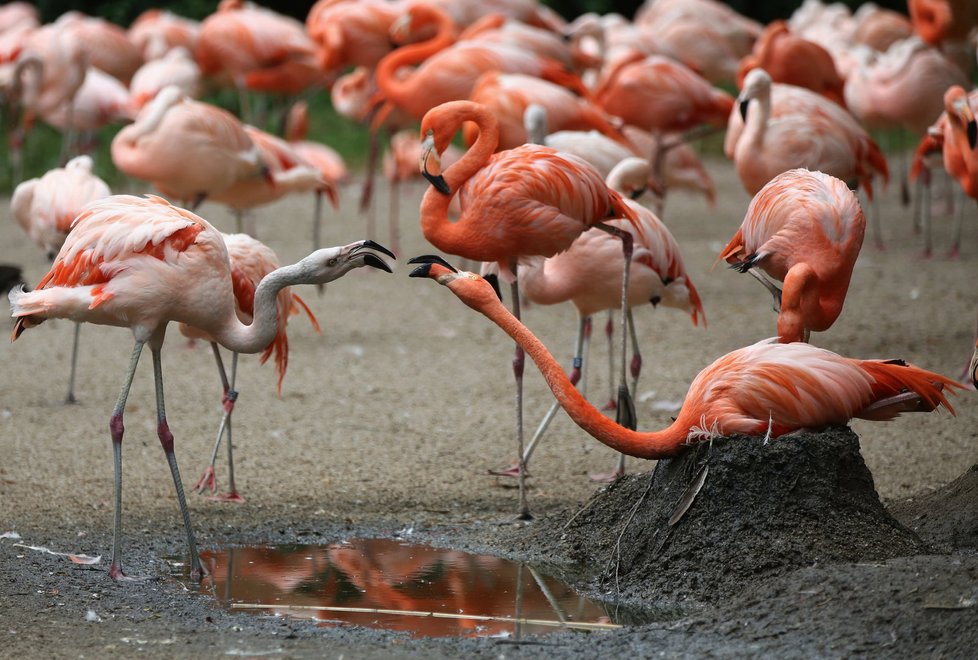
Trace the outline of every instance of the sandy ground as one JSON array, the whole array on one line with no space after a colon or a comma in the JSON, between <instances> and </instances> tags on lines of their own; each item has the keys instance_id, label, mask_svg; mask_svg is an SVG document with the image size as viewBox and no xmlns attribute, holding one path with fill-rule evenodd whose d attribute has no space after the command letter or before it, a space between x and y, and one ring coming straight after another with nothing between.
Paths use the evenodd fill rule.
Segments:
<instances>
[{"instance_id":1,"label":"sandy ground","mask_svg":"<svg viewBox=\"0 0 978 660\"><path fill-rule=\"evenodd\" d=\"M153 578L136 584L116 584L105 575L112 539L112 469L107 423L132 347L128 330L83 326L77 405L63 406L72 324L56 320L0 347L0 532L17 531L28 545L103 556L102 564L86 568L0 540L1 647L12 657L147 656L247 654L299 657L471 656L577 656L603 654L846 656L856 653L953 657L978 643L975 608L927 609L920 604L930 588L942 583L946 597L975 595L978 576L976 547L908 560L806 568L786 578L745 586L739 600L708 604L691 599L679 618L618 633L548 636L545 645L503 645L497 640L416 640L355 628L323 629L301 622L226 614L169 578L165 558L186 551L171 480L157 442L149 355L139 369L127 409L124 448L124 555L127 572ZM291 363L281 399L276 398L273 369L248 356L241 361L235 428L237 478L247 503L238 507L190 496L192 518L203 548L242 542L326 542L411 529L415 539L512 556L524 529L508 523L517 506L512 483L485 472L514 458L510 340L432 281L410 280L404 258L392 275L364 268L327 287L323 296L302 292L325 329L319 337L302 317L290 323ZM868 240L856 268L845 310L833 329L813 337L814 343L853 357L900 358L956 378L970 357L975 329L978 237L971 206L960 259L944 258L951 222L937 219L935 259L920 260L921 239L911 233L910 214L891 189L881 204L886 249L878 252ZM670 412L653 409L658 400L680 400L693 376L719 355L775 333L769 295L752 279L710 264L741 221L749 200L725 160L707 163L718 184L719 209L678 193L670 198L665 214L704 302L709 326L693 329L687 317L672 310L636 310L646 366L639 387L639 428L652 430L668 423ZM978 463L978 398L967 390L953 401L959 415L912 415L888 424L855 422L862 452L884 502L925 497ZM167 409L185 482L194 483L209 455L219 413L219 385L208 346L188 344L173 328L164 355ZM530 496L532 511L544 521L576 509L596 491L586 473L610 469L615 457L561 415L533 460ZM288 263L308 252L312 199L295 198L256 213L257 233ZM564 362L573 343L575 312L564 306L526 310L527 323ZM19 263L32 284L47 270L44 258L12 222L0 220L0 263ZM355 211L355 189L346 189L340 212L329 215L323 241L332 246L365 237L365 219ZM406 193L402 206L404 257L432 251L417 230L417 191ZM542 415L552 400L540 376L529 367L526 387L527 427ZM593 398L603 400L608 387L604 345L597 341L589 388ZM834 587L834 597L809 604L797 594L802 582ZM226 231L234 224L225 208L205 204L201 214ZM880 617L880 604L902 607L897 616ZM629 472L645 472L652 465L630 459ZM384 219L387 200L381 190L379 217ZM101 621L85 621L90 608Z\"/></svg>"}]
</instances>

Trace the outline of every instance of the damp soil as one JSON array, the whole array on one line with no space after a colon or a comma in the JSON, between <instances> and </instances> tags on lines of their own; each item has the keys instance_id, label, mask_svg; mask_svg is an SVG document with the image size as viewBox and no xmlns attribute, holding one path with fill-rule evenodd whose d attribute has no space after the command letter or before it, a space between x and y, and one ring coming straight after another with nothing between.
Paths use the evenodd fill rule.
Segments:
<instances>
[{"instance_id":1,"label":"damp soil","mask_svg":"<svg viewBox=\"0 0 978 660\"><path fill-rule=\"evenodd\" d=\"M0 540L0 647L10 657L203 657L230 655L282 657L453 657L846 656L971 658L978 643L978 397L969 390L952 399L959 415L929 414L777 439L734 438L696 447L688 456L659 464L629 460L627 477L609 486L594 485L586 475L610 469L615 457L560 415L532 461L529 497L535 522L513 523L517 495L510 480L486 474L513 459L511 344L500 332L432 282L410 280L403 264L392 274L358 271L327 287L325 293L301 292L324 327L319 336L298 316L290 324L292 359L280 399L271 369L246 356L241 362L234 428L236 474L245 504L218 503L191 494L191 516L202 549L269 544L327 545L364 537L395 539L525 561L553 571L589 597L654 609L654 620L613 632L569 632L505 639L425 638L349 625L325 628L305 619L231 614L179 576L186 546L169 475L156 439L151 369L141 364L127 410L124 449L124 567L141 581L114 583L105 575L112 542L112 476L107 421L129 356L131 336L120 328L82 328L78 405L63 406L71 324L49 322L10 344L0 341L0 533L17 532ZM921 243L894 191L881 200L886 251L866 246L857 264L845 310L831 331L813 336L814 343L851 356L903 359L953 377L961 373L974 345L978 235L969 223L959 260L941 257L952 223L938 219L935 258L918 260ZM709 326L696 329L672 310L642 310L638 317L646 363L637 400L640 429L663 428L693 376L717 356L774 333L768 293L749 278L709 266L740 222L748 202L727 162L711 161L723 206L710 211L699 198L671 197L665 215L704 301ZM208 347L190 345L173 329L164 352L167 410L185 483L194 484L208 458L220 413L220 388ZM292 199L256 213L257 233L287 262L307 253L312 200ZM576 317L570 308L525 309L528 324L560 358L572 346ZM0 224L0 263L17 264L32 283L47 269L42 256L10 222ZM356 191L350 188L323 232L328 245L364 237L364 218L355 211ZM417 190L404 186L402 255L431 252L417 231ZM590 398L604 401L609 390L604 344L596 338L589 378ZM551 400L539 375L527 369L527 427L544 414ZM201 213L227 231L234 223L224 208L206 204ZM100 563L84 565L25 546L101 557ZM384 228L387 208L381 195L377 226ZM226 486L223 455L217 479Z\"/></svg>"}]
</instances>

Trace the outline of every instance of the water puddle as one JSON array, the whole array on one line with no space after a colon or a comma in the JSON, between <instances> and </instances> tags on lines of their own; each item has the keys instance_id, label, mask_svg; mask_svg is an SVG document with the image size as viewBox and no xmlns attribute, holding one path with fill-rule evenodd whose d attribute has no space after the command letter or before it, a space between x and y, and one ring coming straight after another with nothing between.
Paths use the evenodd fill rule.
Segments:
<instances>
[{"instance_id":1,"label":"water puddle","mask_svg":"<svg viewBox=\"0 0 978 660\"><path fill-rule=\"evenodd\" d=\"M297 545L242 547L200 553L212 576L202 584L201 592L215 597L220 605L233 611L321 619L324 626L346 623L410 633L414 636L495 636L519 638L522 634L538 634L565 629L590 631L609 630L651 619L651 613L622 608L585 598L555 578L543 575L529 565L489 556L448 550L387 539L359 539L328 545Z\"/></svg>"}]
</instances>

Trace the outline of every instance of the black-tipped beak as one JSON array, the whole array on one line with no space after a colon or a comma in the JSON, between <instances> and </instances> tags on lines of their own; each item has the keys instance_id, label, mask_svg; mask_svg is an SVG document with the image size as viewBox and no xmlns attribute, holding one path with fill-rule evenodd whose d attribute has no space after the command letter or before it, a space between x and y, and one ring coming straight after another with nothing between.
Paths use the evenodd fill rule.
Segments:
<instances>
[{"instance_id":1,"label":"black-tipped beak","mask_svg":"<svg viewBox=\"0 0 978 660\"><path fill-rule=\"evenodd\" d=\"M387 255L396 260L396 257L394 253L385 247L379 244L372 240L368 239L362 243L361 249L366 248L375 250Z\"/></svg>"},{"instance_id":2,"label":"black-tipped beak","mask_svg":"<svg viewBox=\"0 0 978 660\"><path fill-rule=\"evenodd\" d=\"M743 121L746 122L747 112L750 98L747 98L740 100L738 106L740 115Z\"/></svg>"},{"instance_id":3,"label":"black-tipped beak","mask_svg":"<svg viewBox=\"0 0 978 660\"><path fill-rule=\"evenodd\" d=\"M425 179L440 193L446 195L451 195L451 190L442 175L432 175L425 170L422 173Z\"/></svg>"},{"instance_id":4,"label":"black-tipped beak","mask_svg":"<svg viewBox=\"0 0 978 660\"><path fill-rule=\"evenodd\" d=\"M492 287L498 298L501 302L503 300L501 290L499 284L499 280L498 275L493 273L489 273L483 277Z\"/></svg>"},{"instance_id":5,"label":"black-tipped beak","mask_svg":"<svg viewBox=\"0 0 978 660\"><path fill-rule=\"evenodd\" d=\"M978 144L978 123L974 120L970 120L967 125L967 135L970 148L974 150Z\"/></svg>"},{"instance_id":6,"label":"black-tipped beak","mask_svg":"<svg viewBox=\"0 0 978 660\"><path fill-rule=\"evenodd\" d=\"M381 258L371 253L364 254L364 264L376 268L383 270L389 273L393 272L389 265Z\"/></svg>"},{"instance_id":7,"label":"black-tipped beak","mask_svg":"<svg viewBox=\"0 0 978 660\"><path fill-rule=\"evenodd\" d=\"M458 272L457 269L442 258L436 255L422 255L409 259L408 264L422 264L410 273L408 277L428 277L431 265L436 264L443 266L453 272Z\"/></svg>"}]
</instances>

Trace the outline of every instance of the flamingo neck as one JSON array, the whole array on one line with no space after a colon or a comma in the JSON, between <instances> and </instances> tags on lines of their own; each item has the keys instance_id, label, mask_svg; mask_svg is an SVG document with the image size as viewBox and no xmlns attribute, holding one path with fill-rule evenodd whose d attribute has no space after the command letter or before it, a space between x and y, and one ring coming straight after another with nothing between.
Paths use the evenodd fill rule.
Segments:
<instances>
[{"instance_id":1,"label":"flamingo neck","mask_svg":"<svg viewBox=\"0 0 978 660\"><path fill-rule=\"evenodd\" d=\"M478 126L478 132L476 140L460 159L445 170L443 176L451 192L448 196L431 187L425 193L420 207L422 233L430 242L446 252L460 254L469 238L466 223L449 221L448 216L449 205L459 188L485 166L498 145L499 135L498 122L493 114L483 106L475 107L469 106L469 110L445 117L446 124L443 130L453 136L465 121L472 121Z\"/></svg>"},{"instance_id":2,"label":"flamingo neck","mask_svg":"<svg viewBox=\"0 0 978 660\"><path fill-rule=\"evenodd\" d=\"M429 57L453 44L455 40L455 29L451 18L445 13L423 4L412 9L413 12L423 12L421 20L433 20L437 27L436 34L430 39L398 48L381 59L376 68L375 77L376 84L386 99L397 105L404 105L404 101L418 93L415 75L398 77L397 72L400 68L419 64Z\"/></svg>"},{"instance_id":3,"label":"flamingo neck","mask_svg":"<svg viewBox=\"0 0 978 660\"><path fill-rule=\"evenodd\" d=\"M506 309L498 299L492 298L477 309L500 327L522 347L535 363L554 394L558 402L576 424L602 443L624 454L645 459L659 459L677 455L682 449L688 434L688 425L684 423L682 413L672 425L659 432L636 432L621 426L603 414L585 399L568 378L561 367L538 338Z\"/></svg>"},{"instance_id":4,"label":"flamingo neck","mask_svg":"<svg viewBox=\"0 0 978 660\"><path fill-rule=\"evenodd\" d=\"M771 112L771 99L770 94L760 97L754 97L754 101L748 109L747 117L745 122L744 131L746 140L744 142L753 146L758 146L763 142Z\"/></svg>"},{"instance_id":5,"label":"flamingo neck","mask_svg":"<svg viewBox=\"0 0 978 660\"><path fill-rule=\"evenodd\" d=\"M274 339L278 331L278 314L277 295L285 287L305 282L301 262L276 269L263 278L256 289L254 297L254 307L251 323L246 325L240 321L232 308L224 320L223 325L210 333L218 343L235 352L242 353L256 353L266 348Z\"/></svg>"}]
</instances>

